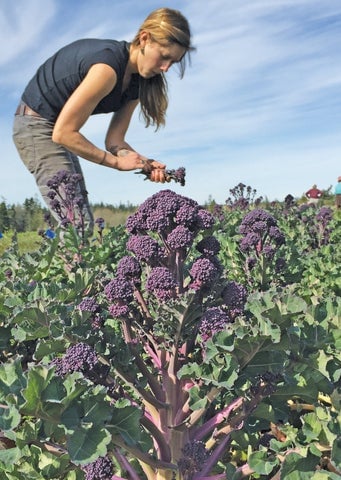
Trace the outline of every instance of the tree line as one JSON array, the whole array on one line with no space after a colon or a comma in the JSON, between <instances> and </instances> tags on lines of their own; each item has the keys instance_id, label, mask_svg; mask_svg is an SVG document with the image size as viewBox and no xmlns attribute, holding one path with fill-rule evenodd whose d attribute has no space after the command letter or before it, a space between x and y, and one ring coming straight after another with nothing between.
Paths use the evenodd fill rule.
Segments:
<instances>
[{"instance_id":1,"label":"tree line","mask_svg":"<svg viewBox=\"0 0 341 480\"><path fill-rule=\"evenodd\" d=\"M13 231L19 232L36 231L46 227L45 216L49 211L46 207L43 206L37 198L32 197L27 199L21 204L8 204L4 201L0 201L0 232ZM91 206L94 212L103 210L110 211L113 213L121 212L122 213L133 211L136 207L131 204L120 204L115 206L102 203L91 204Z\"/></svg>"}]
</instances>

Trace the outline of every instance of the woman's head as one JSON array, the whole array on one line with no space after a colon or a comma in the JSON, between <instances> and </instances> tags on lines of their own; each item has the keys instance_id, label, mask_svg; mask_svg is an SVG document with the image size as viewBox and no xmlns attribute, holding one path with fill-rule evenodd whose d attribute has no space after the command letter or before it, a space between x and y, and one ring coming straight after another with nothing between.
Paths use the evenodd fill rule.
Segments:
<instances>
[{"instance_id":1,"label":"woman's head","mask_svg":"<svg viewBox=\"0 0 341 480\"><path fill-rule=\"evenodd\" d=\"M165 124L165 116L168 105L167 84L165 73L172 64L176 63L179 67L180 77L182 78L185 72L186 60L189 56L190 52L196 50L191 44L191 33L188 21L178 10L167 8L160 8L150 13L141 26L132 42L132 47L138 50L137 65L140 76L140 83L139 94L141 113L147 126L156 124L156 129Z\"/></svg>"},{"instance_id":2,"label":"woman's head","mask_svg":"<svg viewBox=\"0 0 341 480\"><path fill-rule=\"evenodd\" d=\"M181 78L183 75L185 70L186 58L191 51L195 50L191 43L191 33L189 24L186 18L177 10L166 8L160 8L150 13L141 26L132 42L133 46L140 46L146 42L146 36L148 36L148 41L157 43L165 48L176 45L180 47L184 54L177 63L179 64Z\"/></svg>"}]
</instances>

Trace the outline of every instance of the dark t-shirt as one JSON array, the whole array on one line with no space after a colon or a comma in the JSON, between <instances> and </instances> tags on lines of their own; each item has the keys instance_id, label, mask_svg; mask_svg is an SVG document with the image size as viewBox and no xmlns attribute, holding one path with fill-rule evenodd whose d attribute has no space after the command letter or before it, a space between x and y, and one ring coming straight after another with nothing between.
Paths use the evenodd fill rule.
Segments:
<instances>
[{"instance_id":1,"label":"dark t-shirt","mask_svg":"<svg viewBox=\"0 0 341 480\"><path fill-rule=\"evenodd\" d=\"M64 47L42 64L28 84L22 96L22 100L32 109L48 120L54 122L57 118L65 103L87 74L91 66L98 63L104 63L109 65L115 70L117 77L117 83L114 89L98 103L92 114L108 113L119 110L127 101L138 98L139 92L139 74L132 75L130 83L125 92L121 94L124 74L129 57L129 43L122 41L94 39L82 39L74 42Z\"/></svg>"}]
</instances>

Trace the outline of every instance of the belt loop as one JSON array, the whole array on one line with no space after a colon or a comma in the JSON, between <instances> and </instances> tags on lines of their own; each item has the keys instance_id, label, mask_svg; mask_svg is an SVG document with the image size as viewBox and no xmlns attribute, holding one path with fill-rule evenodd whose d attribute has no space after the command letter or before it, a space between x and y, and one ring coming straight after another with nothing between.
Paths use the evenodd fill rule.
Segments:
<instances>
[{"instance_id":1,"label":"belt loop","mask_svg":"<svg viewBox=\"0 0 341 480\"><path fill-rule=\"evenodd\" d=\"M20 101L19 108L19 115L22 116L25 114L25 110L26 106L25 103L21 102Z\"/></svg>"}]
</instances>

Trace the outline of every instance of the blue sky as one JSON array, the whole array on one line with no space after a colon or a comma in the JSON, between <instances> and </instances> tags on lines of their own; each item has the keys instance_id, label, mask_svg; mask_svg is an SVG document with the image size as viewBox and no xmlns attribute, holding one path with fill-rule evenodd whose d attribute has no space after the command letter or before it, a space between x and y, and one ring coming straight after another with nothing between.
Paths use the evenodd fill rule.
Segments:
<instances>
[{"instance_id":1,"label":"blue sky","mask_svg":"<svg viewBox=\"0 0 341 480\"><path fill-rule=\"evenodd\" d=\"M180 9L190 22L197 52L192 55L192 64L181 81L175 72L168 72L170 105L168 110L166 127L157 132L152 128L146 129L137 112L134 116L126 140L139 152L167 164L168 168L186 167L186 186L182 187L173 183L162 186L143 180L142 176L97 166L85 160L81 161L91 201L112 204L127 203L138 204L162 188L170 188L201 203L211 198L222 204L229 196L229 190L240 182L257 189L257 194L272 200L283 200L288 193L298 198L315 183L322 189L334 186L341 170L341 2L337 0L171 0L165 3L152 0L3 0L0 6L0 91L1 171L0 200L8 204L21 203L27 198L40 197L33 178L21 163L12 141L12 126L13 114L26 84L41 63L63 45L83 37L109 38L131 40L150 10L164 6ZM89 139L102 148L110 114L90 117L82 131Z\"/></svg>"}]
</instances>

